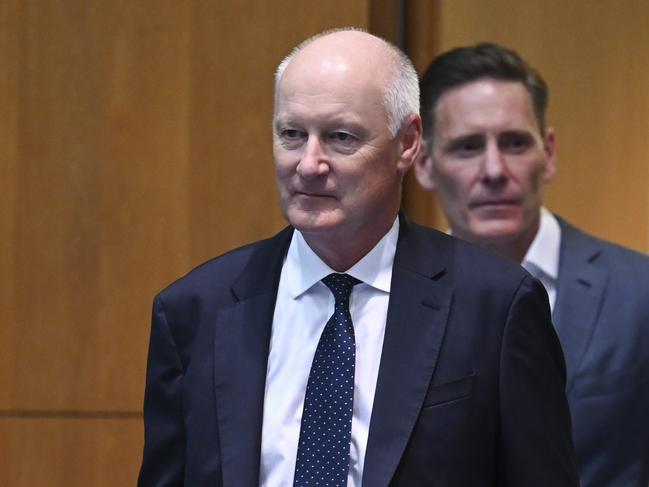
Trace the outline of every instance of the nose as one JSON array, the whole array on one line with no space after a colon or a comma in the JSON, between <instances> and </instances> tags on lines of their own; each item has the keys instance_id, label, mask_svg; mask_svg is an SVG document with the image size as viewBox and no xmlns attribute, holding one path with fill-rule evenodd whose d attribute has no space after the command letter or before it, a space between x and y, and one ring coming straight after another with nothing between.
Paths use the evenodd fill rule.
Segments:
<instances>
[{"instance_id":1,"label":"nose","mask_svg":"<svg viewBox=\"0 0 649 487\"><path fill-rule=\"evenodd\" d=\"M299 175L306 178L322 176L327 174L329 170L329 162L321 140L317 136L309 135L307 142L305 146L296 170Z\"/></svg>"},{"instance_id":2,"label":"nose","mask_svg":"<svg viewBox=\"0 0 649 487\"><path fill-rule=\"evenodd\" d=\"M494 184L501 183L507 179L507 167L505 157L495 141L489 141L485 151L482 175L484 182Z\"/></svg>"}]
</instances>

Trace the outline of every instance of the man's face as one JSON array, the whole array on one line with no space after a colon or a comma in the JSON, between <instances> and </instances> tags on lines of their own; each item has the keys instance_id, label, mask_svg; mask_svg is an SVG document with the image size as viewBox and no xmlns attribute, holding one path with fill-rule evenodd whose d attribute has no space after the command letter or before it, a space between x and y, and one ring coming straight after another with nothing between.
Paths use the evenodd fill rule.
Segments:
<instances>
[{"instance_id":1,"label":"man's face","mask_svg":"<svg viewBox=\"0 0 649 487\"><path fill-rule=\"evenodd\" d=\"M538 228L542 186L551 180L555 170L553 133L550 129L542 136L533 108L531 97L521 83L484 79L460 86L447 92L440 98L435 115L432 147L428 147L428 160L420 159L417 164L417 177L424 188L436 190L454 236L485 245L505 245L523 241L529 246Z\"/></svg>"},{"instance_id":2,"label":"man's face","mask_svg":"<svg viewBox=\"0 0 649 487\"><path fill-rule=\"evenodd\" d=\"M390 138L384 105L382 86L386 78L350 66L346 57L329 55L320 59L315 55L306 55L291 62L283 75L277 95L274 122L274 149L275 169L281 206L288 221L305 234L337 238L342 240L356 238L378 227L389 227L398 209L401 177L410 164L402 162L400 137Z\"/></svg>"}]
</instances>

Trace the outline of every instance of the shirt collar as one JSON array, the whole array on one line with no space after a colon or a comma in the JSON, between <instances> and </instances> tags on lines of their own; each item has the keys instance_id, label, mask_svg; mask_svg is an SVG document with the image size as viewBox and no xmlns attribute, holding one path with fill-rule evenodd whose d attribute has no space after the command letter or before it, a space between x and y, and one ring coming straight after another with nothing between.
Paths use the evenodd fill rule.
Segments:
<instances>
[{"instance_id":1,"label":"shirt collar","mask_svg":"<svg viewBox=\"0 0 649 487\"><path fill-rule=\"evenodd\" d=\"M527 269L533 268L539 270L544 274L554 280L558 278L561 234L561 230L557 220L544 206L540 209L541 215L539 229L523 260L522 265Z\"/></svg>"},{"instance_id":2,"label":"shirt collar","mask_svg":"<svg viewBox=\"0 0 649 487\"><path fill-rule=\"evenodd\" d=\"M309 246L300 231L295 230L288 250L285 264L288 281L288 290L292 297L296 298L326 276L335 271L322 261ZM349 269L346 273L379 290L389 293L390 289L392 270L399 230L398 216L390 229L374 247L361 259Z\"/></svg>"}]
</instances>

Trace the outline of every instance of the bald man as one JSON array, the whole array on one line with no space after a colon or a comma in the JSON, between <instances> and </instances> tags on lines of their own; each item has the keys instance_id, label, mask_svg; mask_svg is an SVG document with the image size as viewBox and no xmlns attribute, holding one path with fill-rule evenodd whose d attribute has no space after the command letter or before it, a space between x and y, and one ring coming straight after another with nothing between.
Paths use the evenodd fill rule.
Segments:
<instances>
[{"instance_id":1,"label":"bald man","mask_svg":"<svg viewBox=\"0 0 649 487\"><path fill-rule=\"evenodd\" d=\"M543 287L520 267L463 242L415 224L399 213L403 177L415 161L421 142L418 82L412 63L402 52L379 38L347 28L323 33L302 43L280 64L276 75L273 149L279 201L289 226L274 237L235 250L198 267L155 297L145 396L145 446L139 486L368 486L578 486L570 434L570 419L564 394L565 368Z\"/></svg>"}]
</instances>

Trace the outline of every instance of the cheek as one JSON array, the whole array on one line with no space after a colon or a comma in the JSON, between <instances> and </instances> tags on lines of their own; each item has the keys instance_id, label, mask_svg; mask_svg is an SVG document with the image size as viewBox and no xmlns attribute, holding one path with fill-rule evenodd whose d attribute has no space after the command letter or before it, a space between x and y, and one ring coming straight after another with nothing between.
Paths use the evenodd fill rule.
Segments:
<instances>
[{"instance_id":1,"label":"cheek","mask_svg":"<svg viewBox=\"0 0 649 487\"><path fill-rule=\"evenodd\" d=\"M437 171L436 176L437 190L440 195L451 201L449 202L456 204L463 204L468 197L470 190L470 182L469 175L462 171L443 171Z\"/></svg>"},{"instance_id":2,"label":"cheek","mask_svg":"<svg viewBox=\"0 0 649 487\"><path fill-rule=\"evenodd\" d=\"M275 174L276 180L279 186L281 187L282 183L286 176L286 169L282 166L276 161L274 167Z\"/></svg>"},{"instance_id":3,"label":"cheek","mask_svg":"<svg viewBox=\"0 0 649 487\"><path fill-rule=\"evenodd\" d=\"M290 171L287 171L287 168L276 163L275 166L275 182L279 197L283 201L289 198L291 183L291 175Z\"/></svg>"},{"instance_id":4,"label":"cheek","mask_svg":"<svg viewBox=\"0 0 649 487\"><path fill-rule=\"evenodd\" d=\"M526 194L535 195L539 193L544 183L544 170L542 166L537 165L530 170L523 174L519 180L524 182L526 188L524 188Z\"/></svg>"},{"instance_id":5,"label":"cheek","mask_svg":"<svg viewBox=\"0 0 649 487\"><path fill-rule=\"evenodd\" d=\"M278 150L274 150L274 166L276 177L279 179L283 179L289 177L295 170L296 164L292 164L290 156L286 151Z\"/></svg>"}]
</instances>

